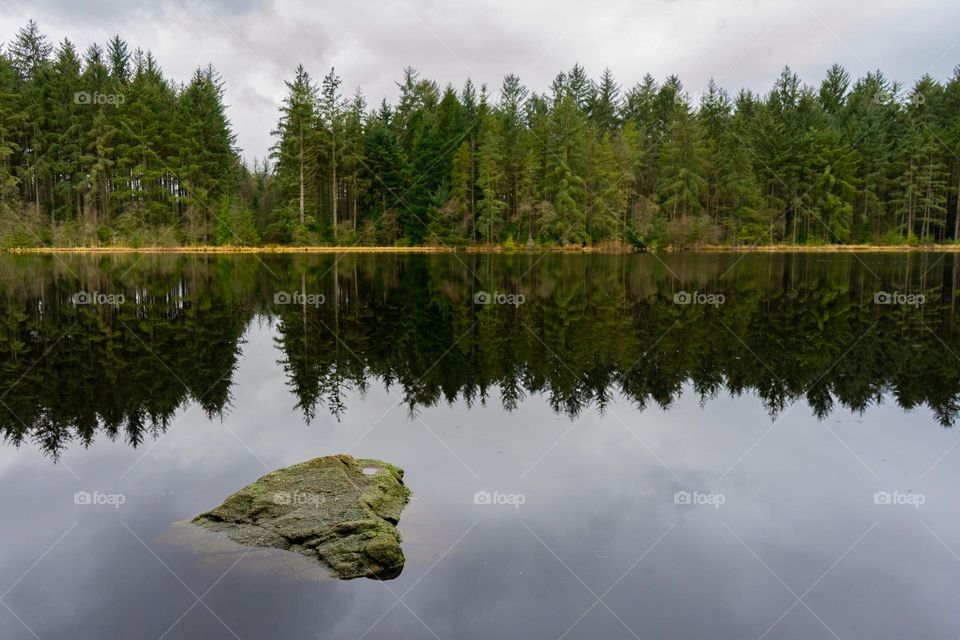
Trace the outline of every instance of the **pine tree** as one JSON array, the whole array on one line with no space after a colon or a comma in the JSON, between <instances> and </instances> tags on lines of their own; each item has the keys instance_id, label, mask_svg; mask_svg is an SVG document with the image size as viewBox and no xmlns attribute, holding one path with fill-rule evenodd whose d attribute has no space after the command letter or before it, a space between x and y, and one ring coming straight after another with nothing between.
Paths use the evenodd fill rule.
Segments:
<instances>
[{"instance_id":1,"label":"pine tree","mask_svg":"<svg viewBox=\"0 0 960 640\"><path fill-rule=\"evenodd\" d=\"M129 53L128 46L117 34L108 42L107 49L107 57L109 61L110 76L119 84L126 84L130 79L130 67L131 57Z\"/></svg>"},{"instance_id":2,"label":"pine tree","mask_svg":"<svg viewBox=\"0 0 960 640\"><path fill-rule=\"evenodd\" d=\"M322 153L326 161L326 173L328 180L329 211L334 242L336 244L339 224L338 211L340 196L340 185L338 179L338 167L343 145L341 138L344 126L342 96L340 92L341 80L332 68L322 82L317 112L320 124L322 144Z\"/></svg>"},{"instance_id":3,"label":"pine tree","mask_svg":"<svg viewBox=\"0 0 960 640\"><path fill-rule=\"evenodd\" d=\"M832 117L839 118L844 112L850 84L850 76L842 66L835 64L828 70L827 75L821 84L819 94L819 101L824 111Z\"/></svg>"},{"instance_id":4,"label":"pine tree","mask_svg":"<svg viewBox=\"0 0 960 640\"><path fill-rule=\"evenodd\" d=\"M370 211L371 223L379 231L376 241L387 244L393 244L398 238L399 233L397 212L400 207L400 200L407 163L393 124L393 112L384 100L380 106L379 111L368 119L366 127L364 144L367 173L366 178L370 185L366 200L365 210Z\"/></svg>"},{"instance_id":5,"label":"pine tree","mask_svg":"<svg viewBox=\"0 0 960 640\"><path fill-rule=\"evenodd\" d=\"M79 221L83 213L82 201L84 172L81 162L83 151L82 136L84 111L90 109L91 105L79 104L76 98L80 85L81 62L74 46L69 40L64 40L58 47L52 67L53 72L50 81L50 100L48 111L51 123L58 133L52 138L48 148L51 170L55 179L52 188L53 207L52 217L62 220L73 219Z\"/></svg>"},{"instance_id":6,"label":"pine tree","mask_svg":"<svg viewBox=\"0 0 960 640\"><path fill-rule=\"evenodd\" d=\"M9 57L23 84L21 97L26 108L24 113L27 125L19 145L21 155L19 159L18 177L24 188L24 199L33 201L37 216L42 214L43 202L46 198L49 168L46 156L46 143L53 133L47 129L45 90L53 47L39 30L36 22L30 20L27 25L19 30L14 40L9 46Z\"/></svg>"},{"instance_id":7,"label":"pine tree","mask_svg":"<svg viewBox=\"0 0 960 640\"><path fill-rule=\"evenodd\" d=\"M659 164L660 181L658 189L664 210L668 211L671 219L697 215L704 211L704 203L707 187L705 158L706 154L702 129L699 123L691 114L680 115L671 125L660 151Z\"/></svg>"},{"instance_id":8,"label":"pine tree","mask_svg":"<svg viewBox=\"0 0 960 640\"><path fill-rule=\"evenodd\" d=\"M859 240L875 239L880 241L883 230L894 228L895 234L894 212L890 205L896 178L896 151L898 147L898 108L895 102L886 98L891 92L891 86L881 74L868 73L866 77L856 82L847 98L845 121L843 129L845 139L849 140L856 155L856 180L858 189L853 217L854 229Z\"/></svg>"},{"instance_id":9,"label":"pine tree","mask_svg":"<svg viewBox=\"0 0 960 640\"><path fill-rule=\"evenodd\" d=\"M542 210L545 214L538 225L547 239L564 244L570 243L581 244L588 242L585 205L587 195L585 166L587 138L584 129L583 116L573 92L561 98L551 118L548 141L546 145L544 190L552 208Z\"/></svg>"},{"instance_id":10,"label":"pine tree","mask_svg":"<svg viewBox=\"0 0 960 640\"><path fill-rule=\"evenodd\" d=\"M476 195L475 166L476 162L470 141L464 140L459 146L453 158L450 191L451 198L444 208L444 216L447 218L440 229L435 229L433 233L442 233L445 229L454 235L453 241L474 241L469 235L474 227L474 218ZM460 239L455 237L456 220L463 221L465 226Z\"/></svg>"},{"instance_id":11,"label":"pine tree","mask_svg":"<svg viewBox=\"0 0 960 640\"><path fill-rule=\"evenodd\" d=\"M502 149L506 186L506 198L508 217L507 224L514 224L518 215L520 203L520 184L524 154L524 108L529 92L517 76L510 74L504 78L500 94L499 112L502 132Z\"/></svg>"},{"instance_id":12,"label":"pine tree","mask_svg":"<svg viewBox=\"0 0 960 640\"><path fill-rule=\"evenodd\" d=\"M505 176L501 150L503 143L500 124L495 117L491 116L483 123L481 143L478 155L478 172L477 185L483 195L479 203L477 224L482 238L489 244L498 241L500 227L503 223L503 211L507 208L503 198Z\"/></svg>"},{"instance_id":13,"label":"pine tree","mask_svg":"<svg viewBox=\"0 0 960 640\"><path fill-rule=\"evenodd\" d=\"M273 133L278 140L272 151L271 157L274 161L281 201L288 205L293 199L301 228L306 225L307 217L316 211L316 190L314 181L317 171L315 162L317 143L314 126L317 116L317 98L316 91L309 74L303 66L299 64L293 82L286 82L288 93L280 110L281 116L277 128Z\"/></svg>"},{"instance_id":14,"label":"pine tree","mask_svg":"<svg viewBox=\"0 0 960 640\"><path fill-rule=\"evenodd\" d=\"M17 140L25 124L26 117L19 105L17 90L19 82L17 69L5 54L0 54L0 212L4 212L17 206L19 191L18 187L20 180L13 169L19 147Z\"/></svg>"},{"instance_id":15,"label":"pine tree","mask_svg":"<svg viewBox=\"0 0 960 640\"><path fill-rule=\"evenodd\" d=\"M366 102L362 93L358 90L350 101L344 116L344 123L342 153L343 159L343 170L345 185L345 198L350 218L352 230L355 234L358 228L359 204L363 196L363 190L369 187L369 181L362 177L367 163L364 158L364 121L366 117Z\"/></svg>"},{"instance_id":16,"label":"pine tree","mask_svg":"<svg viewBox=\"0 0 960 640\"><path fill-rule=\"evenodd\" d=\"M620 86L615 82L611 69L607 68L603 71L600 83L590 105L590 116L600 136L610 133L619 127L619 118L621 106Z\"/></svg>"},{"instance_id":17,"label":"pine tree","mask_svg":"<svg viewBox=\"0 0 960 640\"><path fill-rule=\"evenodd\" d=\"M179 96L178 115L182 124L181 129L179 164L177 168L180 181L181 197L189 223L204 241L208 238L210 217L215 217L215 206L224 193L232 193L236 184L238 166L235 146L235 137L226 116L223 101L223 85L220 78L211 66L196 70L193 78Z\"/></svg>"},{"instance_id":18,"label":"pine tree","mask_svg":"<svg viewBox=\"0 0 960 640\"><path fill-rule=\"evenodd\" d=\"M36 22L31 19L24 27L19 30L13 42L9 45L8 52L9 58L22 80L26 82L36 79L42 70L48 66L54 47L40 31Z\"/></svg>"},{"instance_id":19,"label":"pine tree","mask_svg":"<svg viewBox=\"0 0 960 640\"><path fill-rule=\"evenodd\" d=\"M596 86L588 76L584 68L576 63L566 76L566 91L572 97L577 108L584 113L588 113L591 105L594 101L596 92Z\"/></svg>"},{"instance_id":20,"label":"pine tree","mask_svg":"<svg viewBox=\"0 0 960 640\"><path fill-rule=\"evenodd\" d=\"M944 143L947 147L949 154L952 158L950 162L952 177L953 206L950 208L953 214L952 240L960 242L960 120L956 116L960 111L960 65L954 69L953 75L944 88L940 119L943 124Z\"/></svg>"},{"instance_id":21,"label":"pine tree","mask_svg":"<svg viewBox=\"0 0 960 640\"><path fill-rule=\"evenodd\" d=\"M722 90L712 78L708 84L708 88L701 101L697 117L703 127L704 135L704 161L706 184L705 208L707 215L716 218L720 217L718 198L720 188L719 184L723 177L721 173L719 156L721 141L733 133L730 129L733 115L733 106L727 93Z\"/></svg>"}]
</instances>

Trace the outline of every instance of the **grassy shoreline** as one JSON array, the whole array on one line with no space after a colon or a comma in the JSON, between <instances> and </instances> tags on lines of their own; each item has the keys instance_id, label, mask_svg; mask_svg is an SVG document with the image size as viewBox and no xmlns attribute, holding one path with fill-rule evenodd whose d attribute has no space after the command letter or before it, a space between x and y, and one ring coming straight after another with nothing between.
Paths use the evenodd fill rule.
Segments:
<instances>
[{"instance_id":1,"label":"grassy shoreline","mask_svg":"<svg viewBox=\"0 0 960 640\"><path fill-rule=\"evenodd\" d=\"M123 253L170 254L324 254L369 253L391 254L408 253L434 254L459 252L474 253L557 253L572 254L583 253L616 254L635 252L630 248L614 246L579 247L540 247L529 251L525 248L506 249L502 246L480 246L462 247L440 246L264 246L252 247L230 246L154 246L140 247L118 246L96 247L32 247L0 249L0 253L15 254L118 254ZM779 244L775 245L741 246L709 245L688 249L663 249L663 253L699 252L704 253L897 253L920 252L960 252L960 244L934 245L828 245L814 246Z\"/></svg>"}]
</instances>

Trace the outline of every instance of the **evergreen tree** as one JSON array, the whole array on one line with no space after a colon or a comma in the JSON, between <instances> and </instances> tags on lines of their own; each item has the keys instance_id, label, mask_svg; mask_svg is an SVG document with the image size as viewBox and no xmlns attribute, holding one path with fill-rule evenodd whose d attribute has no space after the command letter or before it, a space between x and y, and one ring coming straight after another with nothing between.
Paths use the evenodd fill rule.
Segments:
<instances>
[{"instance_id":1,"label":"evergreen tree","mask_svg":"<svg viewBox=\"0 0 960 640\"><path fill-rule=\"evenodd\" d=\"M621 107L620 87L615 81L610 69L606 68L603 72L599 86L593 98L590 108L591 119L600 135L609 134L619 126L619 118Z\"/></svg>"},{"instance_id":2,"label":"evergreen tree","mask_svg":"<svg viewBox=\"0 0 960 640\"><path fill-rule=\"evenodd\" d=\"M315 183L317 138L314 127L317 110L316 90L308 72L299 64L293 82L286 82L288 93L280 110L282 116L274 133L278 140L272 151L271 157L274 161L280 199L283 204L289 206L293 200L301 228L307 224L307 215L314 216L317 209L317 191Z\"/></svg>"},{"instance_id":3,"label":"evergreen tree","mask_svg":"<svg viewBox=\"0 0 960 640\"><path fill-rule=\"evenodd\" d=\"M20 148L17 142L25 124L25 115L18 106L18 73L16 68L6 55L0 53L0 207L6 212L18 205L18 187L20 180L15 171L16 155Z\"/></svg>"},{"instance_id":4,"label":"evergreen tree","mask_svg":"<svg viewBox=\"0 0 960 640\"><path fill-rule=\"evenodd\" d=\"M345 101L334 69L317 86L301 64L287 87L269 160L244 166L226 113L223 82L212 67L200 68L184 85L167 80L151 52L131 48L119 35L80 54L68 39L54 47L31 20L17 32L0 58L0 241L9 244L277 243L450 244L529 242L685 247L709 243L940 242L960 237L960 68L944 83L926 75L906 90L877 71L855 79L842 67L834 64L816 86L807 85L787 66L764 95L741 91L734 98L711 79L699 104L693 104L677 75L659 82L648 74L624 94L608 68L595 83L580 64L557 75L545 93L530 92L514 74L505 76L496 100L468 79L460 92L404 69L396 107L384 102L371 110L359 90Z\"/></svg>"},{"instance_id":5,"label":"evergreen tree","mask_svg":"<svg viewBox=\"0 0 960 640\"><path fill-rule=\"evenodd\" d=\"M702 129L699 121L690 114L683 113L671 124L660 152L660 181L658 189L664 210L668 212L671 219L697 215L704 211L704 203L707 187L705 158L706 154Z\"/></svg>"},{"instance_id":6,"label":"evergreen tree","mask_svg":"<svg viewBox=\"0 0 960 640\"><path fill-rule=\"evenodd\" d=\"M344 107L340 90L341 80L332 68L322 81L317 113L319 117L322 145L320 151L325 161L330 220L333 238L336 243L338 233L339 217L340 183L338 177L338 170L344 144L341 139L344 127L343 118Z\"/></svg>"},{"instance_id":7,"label":"evergreen tree","mask_svg":"<svg viewBox=\"0 0 960 640\"><path fill-rule=\"evenodd\" d=\"M53 46L41 32L36 22L31 19L24 27L19 30L8 49L10 60L22 80L26 82L37 79L40 73L49 63L50 56L53 51Z\"/></svg>"},{"instance_id":8,"label":"evergreen tree","mask_svg":"<svg viewBox=\"0 0 960 640\"><path fill-rule=\"evenodd\" d=\"M500 123L493 117L488 117L484 125L478 157L478 172L477 185L483 195L478 206L478 216L477 223L481 238L488 243L496 242L499 238L499 231L503 221L502 213L507 207L502 198L505 175L501 150L503 143Z\"/></svg>"}]
</instances>

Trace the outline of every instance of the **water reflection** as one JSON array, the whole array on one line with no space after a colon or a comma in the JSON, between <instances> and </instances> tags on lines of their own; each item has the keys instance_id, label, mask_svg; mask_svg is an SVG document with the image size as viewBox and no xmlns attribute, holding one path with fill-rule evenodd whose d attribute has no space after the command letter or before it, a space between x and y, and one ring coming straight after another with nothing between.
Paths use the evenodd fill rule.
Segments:
<instances>
[{"instance_id":1,"label":"water reflection","mask_svg":"<svg viewBox=\"0 0 960 640\"><path fill-rule=\"evenodd\" d=\"M944 427L954 424L960 399L960 339L955 324L959 260L956 254L836 255L501 256L469 255L291 256L4 256L0 265L0 428L14 445L30 441L55 458L71 441L89 445L98 432L136 445L162 432L180 407L197 402L212 419L229 409L234 373L250 323L275 323L278 358L298 407L309 421L323 411L339 416L351 410L344 398L373 384L400 388L408 411L462 399L469 403L498 402L510 411L533 393L548 398L553 410L575 418L594 402L601 409L619 392L640 406L669 406L689 382L705 403L720 393L758 395L773 418L792 402L806 401L821 419L838 404L858 411L891 397L905 410L927 405Z\"/></svg>"}]
</instances>

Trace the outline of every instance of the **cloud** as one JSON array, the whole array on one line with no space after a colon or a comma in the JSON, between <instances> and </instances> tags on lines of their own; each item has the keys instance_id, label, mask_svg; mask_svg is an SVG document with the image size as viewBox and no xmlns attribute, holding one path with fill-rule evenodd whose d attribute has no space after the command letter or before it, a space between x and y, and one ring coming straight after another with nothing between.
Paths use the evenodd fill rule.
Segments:
<instances>
[{"instance_id":1,"label":"cloud","mask_svg":"<svg viewBox=\"0 0 960 640\"><path fill-rule=\"evenodd\" d=\"M0 6L0 39L8 39L31 16L54 41L69 37L82 47L119 33L134 46L153 50L169 77L185 81L196 67L211 63L224 75L230 115L247 158L266 155L285 81L301 61L318 80L334 65L342 77L345 94L361 86L372 104L395 99L403 67L414 66L426 77L460 86L467 77L487 83L494 95L505 73L517 73L532 90L544 91L557 72L580 62L595 76L609 65L620 83L629 87L649 72L658 79L677 73L691 93L702 91L711 76L733 92L742 87L766 92L784 64L790 64L809 83L818 83L828 65L839 61L856 77L879 67L890 77L911 83L926 71L943 80L960 60L960 44L951 26L960 21L960 5L942 0L922 0L906 5L895 0L838 3L833 0L764 1L760 0L678 0L583 2L576 0L489 0L468 3L449 0L375 0L371 2L286 0L164 0L157 2L51 0L37 3L9 0Z\"/></svg>"}]
</instances>

